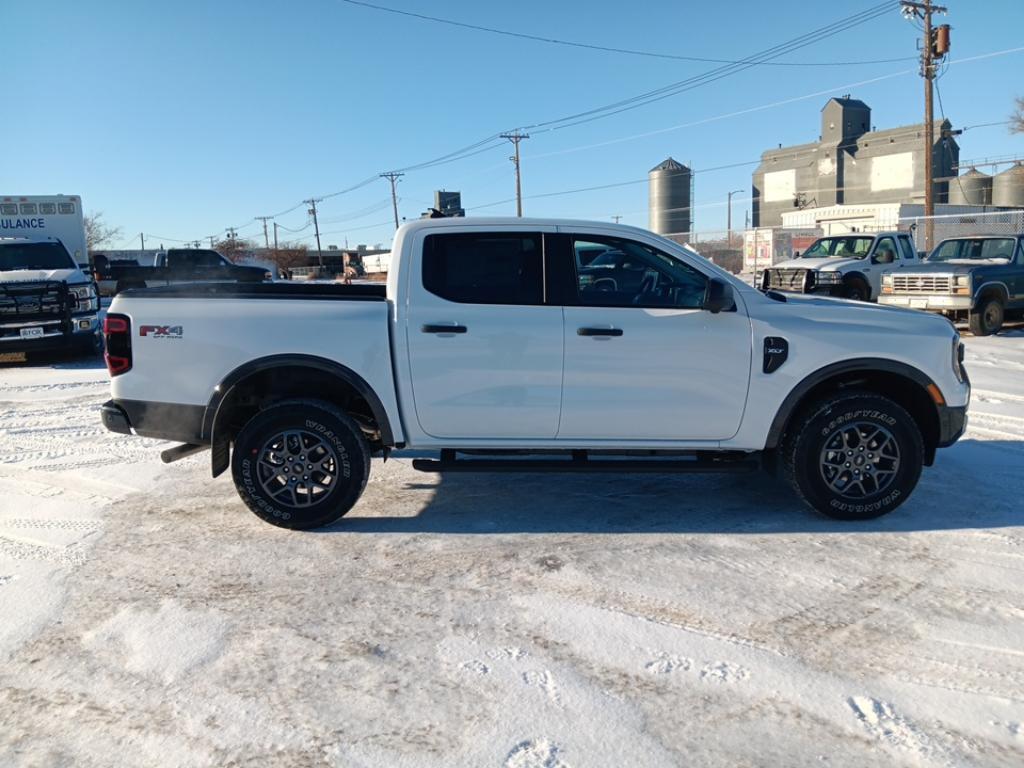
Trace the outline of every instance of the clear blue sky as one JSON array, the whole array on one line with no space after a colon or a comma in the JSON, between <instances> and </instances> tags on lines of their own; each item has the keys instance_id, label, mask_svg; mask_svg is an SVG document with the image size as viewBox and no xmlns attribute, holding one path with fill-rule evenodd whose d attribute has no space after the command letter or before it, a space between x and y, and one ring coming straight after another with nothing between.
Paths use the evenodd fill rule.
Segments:
<instances>
[{"instance_id":1,"label":"clear blue sky","mask_svg":"<svg viewBox=\"0 0 1024 768\"><path fill-rule=\"evenodd\" d=\"M498 132L589 109L702 73L717 65L629 56L502 37L374 11L336 0L152 2L53 0L46 3L0 2L5 77L0 138L0 194L81 194L87 211L100 211L128 237L142 230L154 239L195 239L239 225L248 237L261 232L253 217L283 211L306 197L334 193L377 173L431 159ZM698 169L755 160L765 148L815 140L825 95L625 141L612 141L823 91L865 99L879 129L921 121L922 82L915 72L858 86L854 84L918 66L906 61L856 66L759 67L639 109L563 130L538 133L523 143L525 213L603 219L622 214L624 222L646 226L647 187L641 183L582 193L532 199L530 195L636 180L669 155ZM372 0L382 5L543 36L679 55L741 58L871 6L871 0L810 4L801 0L625 3L606 0L417 3L412 0ZM1024 45L1024 3L1020 0L948 0L953 34L952 64L940 82L945 111L957 128L1007 119L1014 95L1024 95L1024 52L958 64L960 59ZM408 175L400 183L400 213L413 219L429 205L436 188L459 189L469 213L514 214L514 202L471 210L514 195L509 146ZM890 14L781 58L790 63L915 57L918 31L894 9ZM325 201L320 206L324 243L388 243L393 229L385 179ZM697 230L724 229L726 192L744 190L734 197L734 222L748 209L751 165L696 176ZM960 139L964 159L1024 152L1024 138L998 126L968 130ZM277 220L299 230L307 221L304 205Z\"/></svg>"}]
</instances>

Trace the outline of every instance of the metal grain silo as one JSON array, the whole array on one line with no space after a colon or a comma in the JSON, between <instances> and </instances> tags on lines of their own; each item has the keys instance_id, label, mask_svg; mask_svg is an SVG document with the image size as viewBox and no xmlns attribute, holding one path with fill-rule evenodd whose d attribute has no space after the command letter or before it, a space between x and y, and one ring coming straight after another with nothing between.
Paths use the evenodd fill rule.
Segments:
<instances>
[{"instance_id":1,"label":"metal grain silo","mask_svg":"<svg viewBox=\"0 0 1024 768\"><path fill-rule=\"evenodd\" d=\"M969 171L949 181L948 200L950 204L963 205L987 205L992 204L993 188L993 178L989 175L979 171L972 167Z\"/></svg>"},{"instance_id":2,"label":"metal grain silo","mask_svg":"<svg viewBox=\"0 0 1024 768\"><path fill-rule=\"evenodd\" d=\"M992 205L1008 207L1024 207L1024 164L1019 163L993 177L992 184Z\"/></svg>"},{"instance_id":3,"label":"metal grain silo","mask_svg":"<svg viewBox=\"0 0 1024 768\"><path fill-rule=\"evenodd\" d=\"M689 233L692 227L691 190L692 173L689 167L669 158L649 171L649 228L654 232L663 235Z\"/></svg>"}]
</instances>

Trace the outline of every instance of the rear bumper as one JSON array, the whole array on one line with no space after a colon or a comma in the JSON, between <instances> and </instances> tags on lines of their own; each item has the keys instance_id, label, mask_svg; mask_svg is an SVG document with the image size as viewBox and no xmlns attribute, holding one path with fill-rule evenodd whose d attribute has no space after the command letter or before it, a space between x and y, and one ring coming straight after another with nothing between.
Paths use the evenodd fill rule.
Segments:
<instances>
[{"instance_id":1,"label":"rear bumper","mask_svg":"<svg viewBox=\"0 0 1024 768\"><path fill-rule=\"evenodd\" d=\"M205 407L201 406L128 400L109 400L101 408L101 421L108 430L123 434L136 434L141 436L207 446L210 441L202 438L202 427Z\"/></svg>"}]
</instances>

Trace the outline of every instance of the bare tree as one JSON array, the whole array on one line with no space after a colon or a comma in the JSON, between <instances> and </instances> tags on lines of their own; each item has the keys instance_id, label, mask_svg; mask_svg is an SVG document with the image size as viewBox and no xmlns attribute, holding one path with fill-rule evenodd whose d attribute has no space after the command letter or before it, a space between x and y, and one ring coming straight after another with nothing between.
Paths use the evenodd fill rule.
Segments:
<instances>
[{"instance_id":1,"label":"bare tree","mask_svg":"<svg viewBox=\"0 0 1024 768\"><path fill-rule=\"evenodd\" d=\"M102 212L93 212L84 216L83 220L86 236L87 251L91 252L121 238L123 230L119 227L108 226L104 221Z\"/></svg>"},{"instance_id":2,"label":"bare tree","mask_svg":"<svg viewBox=\"0 0 1024 768\"><path fill-rule=\"evenodd\" d=\"M1015 109L1010 118L1010 133L1024 133L1024 97L1017 97L1015 100Z\"/></svg>"},{"instance_id":3,"label":"bare tree","mask_svg":"<svg viewBox=\"0 0 1024 768\"><path fill-rule=\"evenodd\" d=\"M271 260L282 270L289 271L295 267L306 266L310 265L309 258L308 247L303 244L282 243L278 249L272 249L268 252Z\"/></svg>"},{"instance_id":4,"label":"bare tree","mask_svg":"<svg viewBox=\"0 0 1024 768\"><path fill-rule=\"evenodd\" d=\"M232 238L228 237L221 240L214 245L214 249L226 257L232 262L236 262L250 255L258 248L254 242L241 238Z\"/></svg>"}]
</instances>

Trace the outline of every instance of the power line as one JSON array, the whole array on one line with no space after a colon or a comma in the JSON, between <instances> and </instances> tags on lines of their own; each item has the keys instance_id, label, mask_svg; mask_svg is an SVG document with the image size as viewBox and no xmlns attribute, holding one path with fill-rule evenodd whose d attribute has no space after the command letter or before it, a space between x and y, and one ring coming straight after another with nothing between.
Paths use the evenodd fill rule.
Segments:
<instances>
[{"instance_id":1,"label":"power line","mask_svg":"<svg viewBox=\"0 0 1024 768\"><path fill-rule=\"evenodd\" d=\"M341 2L374 10L436 23L482 32L548 44L618 54L661 59L706 63L729 64L741 63L735 60L663 53L643 50L622 48L546 37L458 21L379 5L359 0L341 0ZM902 58L854 61L826 62L761 62L767 66L792 67L835 66L847 66L886 63L911 60L916 57L904 57Z\"/></svg>"}]
</instances>

